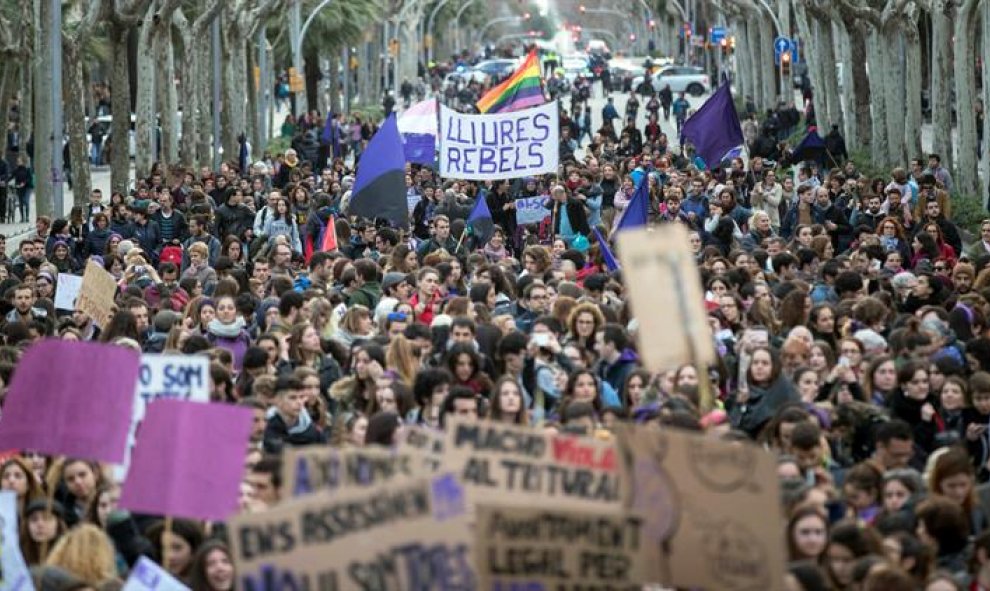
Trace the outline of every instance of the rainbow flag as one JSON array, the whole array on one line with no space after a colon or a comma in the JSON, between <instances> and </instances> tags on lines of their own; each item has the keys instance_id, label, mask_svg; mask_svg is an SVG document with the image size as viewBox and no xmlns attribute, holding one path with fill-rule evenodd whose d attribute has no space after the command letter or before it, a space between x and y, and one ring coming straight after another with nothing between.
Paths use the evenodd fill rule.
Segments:
<instances>
[{"instance_id":1,"label":"rainbow flag","mask_svg":"<svg viewBox=\"0 0 990 591\"><path fill-rule=\"evenodd\" d=\"M476 104L481 113L488 113L511 112L543 104L545 100L543 92L540 65L535 51L532 51L516 72L506 80L486 93Z\"/></svg>"}]
</instances>

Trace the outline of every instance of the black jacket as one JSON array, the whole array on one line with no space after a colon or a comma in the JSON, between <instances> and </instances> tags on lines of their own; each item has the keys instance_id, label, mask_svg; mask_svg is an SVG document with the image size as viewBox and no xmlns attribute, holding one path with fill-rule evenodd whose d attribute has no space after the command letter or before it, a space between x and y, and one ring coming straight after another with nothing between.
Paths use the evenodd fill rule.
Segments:
<instances>
[{"instance_id":1,"label":"black jacket","mask_svg":"<svg viewBox=\"0 0 990 591\"><path fill-rule=\"evenodd\" d=\"M587 237L591 232L586 211L583 203L576 199L569 197L566 202L566 208L567 214L572 230L576 233L583 235ZM548 208L552 213L554 234L558 234L560 230L560 225L561 217L559 213L560 203L552 200L547 203Z\"/></svg>"},{"instance_id":2,"label":"black jacket","mask_svg":"<svg viewBox=\"0 0 990 591\"><path fill-rule=\"evenodd\" d=\"M275 413L267 422L263 438L263 448L265 453L281 453L285 445L294 446L300 446L327 443L327 435L319 430L315 423L310 423L305 430L299 433L289 433L289 429L279 413Z\"/></svg>"}]
</instances>

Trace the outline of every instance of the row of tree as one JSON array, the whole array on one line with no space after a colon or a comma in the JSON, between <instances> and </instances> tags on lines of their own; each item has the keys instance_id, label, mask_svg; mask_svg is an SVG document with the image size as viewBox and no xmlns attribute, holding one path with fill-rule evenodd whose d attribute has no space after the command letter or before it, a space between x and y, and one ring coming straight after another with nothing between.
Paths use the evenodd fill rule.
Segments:
<instances>
[{"instance_id":1,"label":"row of tree","mask_svg":"<svg viewBox=\"0 0 990 591\"><path fill-rule=\"evenodd\" d=\"M990 0L768 0L786 34L797 37L813 88L813 103L819 127L826 133L828 125L839 125L851 147L867 149L874 163L880 166L905 166L910 158L922 156L922 125L926 122L922 96L927 96L931 115L931 150L941 155L945 165L954 171L955 193L973 196L987 196L987 175L979 172L990 170L990 151L983 150L983 162L978 162L978 136L988 137L979 126L988 124L978 113L990 97L990 84L978 85L978 80L990 80L986 50L990 35ZM774 24L769 11L757 0L713 0L728 20L737 39L737 83L741 92L750 95L763 107L772 107L780 95L775 83L777 73L773 63ZM792 92L787 81L786 97Z\"/></svg>"},{"instance_id":2,"label":"row of tree","mask_svg":"<svg viewBox=\"0 0 990 591\"><path fill-rule=\"evenodd\" d=\"M136 146L134 164L138 178L148 175L159 143L161 162L195 169L213 164L214 59L220 60L219 143L226 158L237 158L240 136L248 139L258 159L276 122L271 107L275 77L293 62L288 17L292 4L300 3L304 21L322 3L318 0L63 0L61 33L62 95L65 134L73 173L73 202L85 203L91 189L87 129L96 108L91 84L106 81L110 88L113 144L110 160L113 191L127 190L130 172L129 133L133 125ZM378 104L385 88L389 37L411 40L426 8L436 5L426 0L333 0L315 14L301 47L305 62L306 103L295 108L342 112L341 96L353 97L365 104ZM38 213L53 213L52 151L64 147L53 139L52 80L52 20L50 0L0 0L0 105L19 104L15 117L5 109L2 123L18 128L22 151L32 137ZM399 77L416 77L418 52L405 50L397 57ZM459 2L452 2L436 21L445 25ZM349 93L341 92L342 76L325 73L348 72ZM8 137L0 133L0 154L6 154ZM475 12L487 10L480 1Z\"/></svg>"}]
</instances>

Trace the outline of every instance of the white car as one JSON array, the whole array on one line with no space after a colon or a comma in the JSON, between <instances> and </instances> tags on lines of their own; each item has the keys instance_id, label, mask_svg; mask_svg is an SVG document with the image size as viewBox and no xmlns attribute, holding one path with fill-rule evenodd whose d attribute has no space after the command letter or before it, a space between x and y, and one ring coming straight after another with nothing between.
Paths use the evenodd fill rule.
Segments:
<instances>
[{"instance_id":1,"label":"white car","mask_svg":"<svg viewBox=\"0 0 990 591\"><path fill-rule=\"evenodd\" d=\"M651 79L654 91L659 91L666 86L670 86L672 92L676 93L685 92L693 96L700 96L706 94L711 88L710 78L701 68L675 65L666 67L653 74ZM637 76L633 81L633 89L638 89L644 80L643 76Z\"/></svg>"}]
</instances>

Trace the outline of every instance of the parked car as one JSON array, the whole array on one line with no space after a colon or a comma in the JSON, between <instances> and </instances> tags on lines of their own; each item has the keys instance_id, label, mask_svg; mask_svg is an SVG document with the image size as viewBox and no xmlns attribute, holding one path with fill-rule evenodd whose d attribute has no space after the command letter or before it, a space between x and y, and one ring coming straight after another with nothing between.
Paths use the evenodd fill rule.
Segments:
<instances>
[{"instance_id":1,"label":"parked car","mask_svg":"<svg viewBox=\"0 0 990 591\"><path fill-rule=\"evenodd\" d=\"M654 90L658 91L668 84L674 93L685 92L694 96L700 96L708 92L711 87L710 77L699 67L677 65L663 68L652 75L651 82ZM643 84L644 76L638 76L632 80L633 88L637 89Z\"/></svg>"},{"instance_id":2,"label":"parked car","mask_svg":"<svg viewBox=\"0 0 990 591\"><path fill-rule=\"evenodd\" d=\"M612 87L627 93L633 89L633 81L637 76L641 79L645 72L645 68L640 64L635 64L625 60L612 60L609 65Z\"/></svg>"},{"instance_id":3,"label":"parked car","mask_svg":"<svg viewBox=\"0 0 990 591\"><path fill-rule=\"evenodd\" d=\"M488 78L503 79L511 74L518 67L518 60L512 59L495 59L482 61L475 65L464 69L456 69L448 74L444 79L444 86L462 84L466 84L471 82L484 83Z\"/></svg>"}]
</instances>

